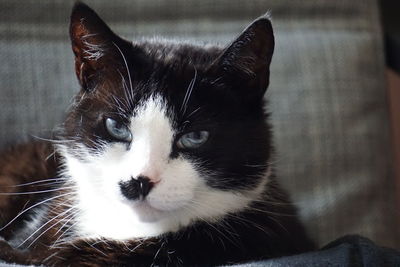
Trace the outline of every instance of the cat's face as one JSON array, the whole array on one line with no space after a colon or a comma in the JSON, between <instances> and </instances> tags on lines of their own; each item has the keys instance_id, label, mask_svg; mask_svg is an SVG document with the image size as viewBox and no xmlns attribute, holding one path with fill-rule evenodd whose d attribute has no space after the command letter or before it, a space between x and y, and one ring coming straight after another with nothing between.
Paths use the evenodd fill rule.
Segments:
<instances>
[{"instance_id":1,"label":"cat's face","mask_svg":"<svg viewBox=\"0 0 400 267\"><path fill-rule=\"evenodd\" d=\"M77 203L79 210L77 230L81 235L106 237L120 239L158 235L200 221L217 221L230 213L242 210L261 195L268 180L270 150L269 129L265 121L262 98L268 84L270 63L273 50L273 37L270 22L265 18L261 18L248 27L231 45L224 49L213 47L208 48L157 41L130 43L116 36L93 11L80 3L74 9L71 19L71 37L76 66L76 72L82 88L65 122L65 129L62 137L66 142L58 147L65 160L65 171L76 185Z\"/></svg>"}]
</instances>

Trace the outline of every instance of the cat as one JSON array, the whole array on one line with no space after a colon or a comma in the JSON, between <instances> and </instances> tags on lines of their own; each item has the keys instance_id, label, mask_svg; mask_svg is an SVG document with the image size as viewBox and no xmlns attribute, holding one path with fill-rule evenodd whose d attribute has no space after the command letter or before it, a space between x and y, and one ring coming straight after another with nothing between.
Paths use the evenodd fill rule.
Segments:
<instances>
[{"instance_id":1,"label":"cat","mask_svg":"<svg viewBox=\"0 0 400 267\"><path fill-rule=\"evenodd\" d=\"M314 249L314 243L307 235L289 198L276 181L271 163L273 154L271 129L265 109L264 94L269 84L269 69L274 48L274 38L272 26L268 16L262 16L249 25L234 41L224 48L211 45L204 46L157 39L135 42L129 42L116 35L94 11L83 3L77 3L71 12L70 35L75 61L76 74L81 87L54 142L38 141L16 146L5 151L0 158L0 222L1 227L0 259L10 262L51 266L208 266L239 263L304 252Z\"/></svg>"}]
</instances>

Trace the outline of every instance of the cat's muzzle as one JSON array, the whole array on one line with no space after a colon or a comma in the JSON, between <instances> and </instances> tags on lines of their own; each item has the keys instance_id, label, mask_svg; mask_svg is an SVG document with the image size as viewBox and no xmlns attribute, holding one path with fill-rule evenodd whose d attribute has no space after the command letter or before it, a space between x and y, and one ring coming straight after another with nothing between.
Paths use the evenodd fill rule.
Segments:
<instances>
[{"instance_id":1,"label":"cat's muzzle","mask_svg":"<svg viewBox=\"0 0 400 267\"><path fill-rule=\"evenodd\" d=\"M137 178L133 178L133 177L128 181L120 182L119 185L122 193L127 199L132 200L141 200L145 198L153 187L154 185L148 177L144 176L138 176Z\"/></svg>"}]
</instances>

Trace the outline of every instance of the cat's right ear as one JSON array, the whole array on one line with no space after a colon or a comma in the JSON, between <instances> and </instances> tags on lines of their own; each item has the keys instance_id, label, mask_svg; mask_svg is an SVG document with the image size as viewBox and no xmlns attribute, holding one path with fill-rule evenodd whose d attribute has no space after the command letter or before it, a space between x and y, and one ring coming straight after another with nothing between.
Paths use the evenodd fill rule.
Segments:
<instances>
[{"instance_id":1,"label":"cat's right ear","mask_svg":"<svg viewBox=\"0 0 400 267\"><path fill-rule=\"evenodd\" d=\"M268 16L264 16L257 19L251 24L225 49L217 60L212 65L210 70L217 69L217 77L226 84L242 98L250 101L263 99L262 98L269 84L270 65L274 49L274 36L271 22Z\"/></svg>"},{"instance_id":2,"label":"cat's right ear","mask_svg":"<svg viewBox=\"0 0 400 267\"><path fill-rule=\"evenodd\" d=\"M121 51L117 49L123 49L124 46L127 46L127 42L118 37L93 10L83 3L77 2L73 8L70 21L70 37L72 45L72 49L75 55L75 66L76 74L83 90L90 91L95 87L98 76L101 75L101 71L111 66L119 60Z\"/></svg>"}]
</instances>

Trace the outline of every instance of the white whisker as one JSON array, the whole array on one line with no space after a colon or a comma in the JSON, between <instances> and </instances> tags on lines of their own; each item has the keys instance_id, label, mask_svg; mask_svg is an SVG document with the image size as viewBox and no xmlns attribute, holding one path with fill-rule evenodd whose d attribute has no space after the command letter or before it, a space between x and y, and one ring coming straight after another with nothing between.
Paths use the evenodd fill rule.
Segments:
<instances>
[{"instance_id":1,"label":"white whisker","mask_svg":"<svg viewBox=\"0 0 400 267\"><path fill-rule=\"evenodd\" d=\"M66 227L66 226L71 220L75 218L75 216L81 211L77 210L76 211L67 216L63 219L67 219L65 223L60 227L59 228L55 234L52 236L56 236L60 231L62 231L63 228Z\"/></svg>"},{"instance_id":2,"label":"white whisker","mask_svg":"<svg viewBox=\"0 0 400 267\"><path fill-rule=\"evenodd\" d=\"M126 57L125 56L120 48L117 44L113 42L113 45L117 48L123 59L126 69L127 74L129 79L130 87L131 94L133 91L133 86L131 77L129 67L127 63Z\"/></svg>"},{"instance_id":3,"label":"white whisker","mask_svg":"<svg viewBox=\"0 0 400 267\"><path fill-rule=\"evenodd\" d=\"M22 192L4 193L0 192L0 195L24 195L35 194L39 194L51 192L58 191L66 189L76 188L76 186L68 186L70 187L65 187L53 189L44 190L36 191Z\"/></svg>"},{"instance_id":4,"label":"white whisker","mask_svg":"<svg viewBox=\"0 0 400 267\"><path fill-rule=\"evenodd\" d=\"M194 68L194 76L189 85L185 94L184 99L181 106L180 111L183 114L185 114L187 107L187 105L191 96L196 80L197 76L197 70L198 69Z\"/></svg>"},{"instance_id":5,"label":"white whisker","mask_svg":"<svg viewBox=\"0 0 400 267\"><path fill-rule=\"evenodd\" d=\"M32 137L37 139L40 140L49 142L57 144L57 143L61 143L61 144L65 143L69 143L75 141L73 140L69 140L63 139L65 140L49 139L40 137L33 135L31 135Z\"/></svg>"},{"instance_id":6,"label":"white whisker","mask_svg":"<svg viewBox=\"0 0 400 267\"><path fill-rule=\"evenodd\" d=\"M65 242L66 236L73 227L77 224L78 224L78 221L76 221L67 228L53 243L52 248L56 248L60 245L66 242L66 240Z\"/></svg>"},{"instance_id":7,"label":"white whisker","mask_svg":"<svg viewBox=\"0 0 400 267\"><path fill-rule=\"evenodd\" d=\"M187 119L193 115L201 109L201 107L199 107L193 111L188 115L186 116L186 120Z\"/></svg>"},{"instance_id":8,"label":"white whisker","mask_svg":"<svg viewBox=\"0 0 400 267\"><path fill-rule=\"evenodd\" d=\"M36 230L21 243L16 247L19 248L31 238L39 231L47 225L59 217L62 216L70 211L76 207L72 207L54 217L48 221ZM57 223L48 228L39 235L29 244L27 248L28 248L34 243L44 234L49 230L56 225L62 221L58 221Z\"/></svg>"},{"instance_id":9,"label":"white whisker","mask_svg":"<svg viewBox=\"0 0 400 267\"><path fill-rule=\"evenodd\" d=\"M68 193L56 196L46 199L31 206L22 211L17 215L10 221L4 226L1 229L0 227L0 231L4 230L7 227L18 218L23 214L28 211L35 207L36 207L49 201L72 194L74 194L74 192L70 192Z\"/></svg>"},{"instance_id":10,"label":"white whisker","mask_svg":"<svg viewBox=\"0 0 400 267\"><path fill-rule=\"evenodd\" d=\"M67 179L61 178L51 178L53 179L48 179L40 180L32 182L20 184L9 186L5 186L8 187L19 187L31 185L36 185L38 184L50 182L55 183L62 183Z\"/></svg>"}]
</instances>

